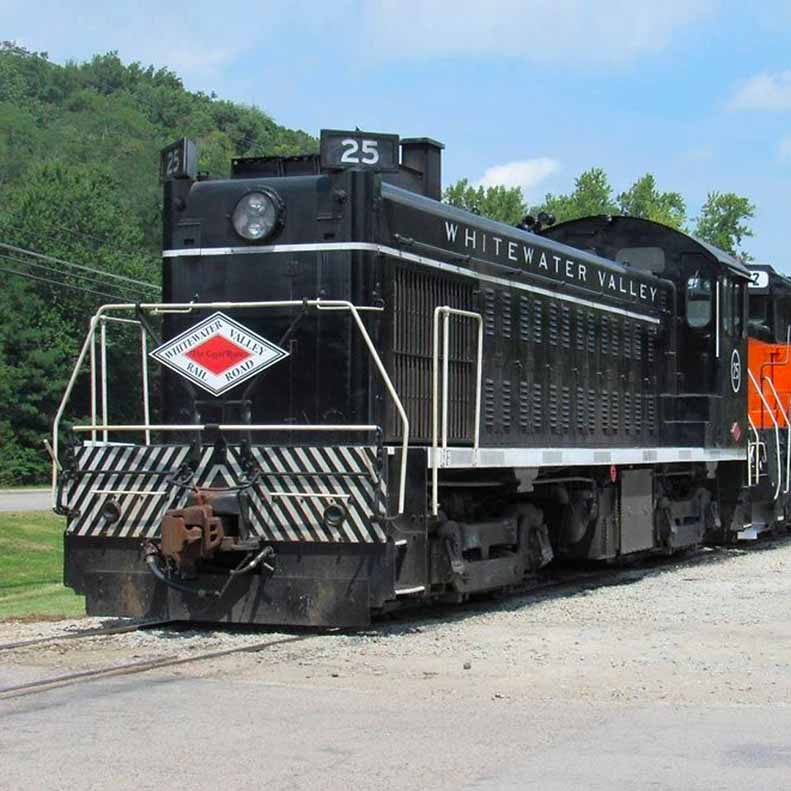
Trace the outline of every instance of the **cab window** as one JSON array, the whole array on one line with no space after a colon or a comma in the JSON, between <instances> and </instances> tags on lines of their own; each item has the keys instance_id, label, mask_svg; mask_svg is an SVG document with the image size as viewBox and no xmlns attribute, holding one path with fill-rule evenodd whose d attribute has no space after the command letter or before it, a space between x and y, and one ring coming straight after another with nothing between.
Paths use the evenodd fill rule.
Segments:
<instances>
[{"instance_id":1,"label":"cab window","mask_svg":"<svg viewBox=\"0 0 791 791\"><path fill-rule=\"evenodd\" d=\"M737 338L743 337L744 331L744 284L738 281L734 286L734 333Z\"/></svg>"},{"instance_id":2,"label":"cab window","mask_svg":"<svg viewBox=\"0 0 791 791\"><path fill-rule=\"evenodd\" d=\"M722 279L721 288L722 324L724 331L727 335L732 336L734 328L734 296L733 281L726 277Z\"/></svg>"},{"instance_id":3,"label":"cab window","mask_svg":"<svg viewBox=\"0 0 791 791\"><path fill-rule=\"evenodd\" d=\"M695 328L705 327L710 322L712 313L712 285L709 279L702 277L697 273L688 278L686 289L686 300L687 322L690 327Z\"/></svg>"}]
</instances>

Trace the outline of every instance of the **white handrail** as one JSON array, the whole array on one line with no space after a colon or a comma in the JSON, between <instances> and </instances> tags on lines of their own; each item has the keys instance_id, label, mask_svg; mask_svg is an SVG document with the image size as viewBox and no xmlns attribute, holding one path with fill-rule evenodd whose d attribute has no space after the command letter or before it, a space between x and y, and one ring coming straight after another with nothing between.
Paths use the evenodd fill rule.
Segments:
<instances>
[{"instance_id":1,"label":"white handrail","mask_svg":"<svg viewBox=\"0 0 791 791\"><path fill-rule=\"evenodd\" d=\"M443 367L442 390L442 444L443 452L447 450L448 398L449 380L449 323L451 315L476 320L478 327L477 341L476 384L473 450L473 463L476 463L479 446L482 378L483 338L483 320L481 314L445 306L437 306L434 311L433 323L432 388L432 513L436 516L438 512L439 425L440 419L439 406L439 318L443 316Z\"/></svg>"},{"instance_id":2,"label":"white handrail","mask_svg":"<svg viewBox=\"0 0 791 791\"><path fill-rule=\"evenodd\" d=\"M100 424L96 425L77 425L72 427L75 432L88 432L110 430L116 432L161 431L166 432L191 431L200 432L213 428L222 431L349 431L370 432L378 430L379 426L373 425L322 424L178 424Z\"/></svg>"},{"instance_id":3,"label":"white handrail","mask_svg":"<svg viewBox=\"0 0 791 791\"><path fill-rule=\"evenodd\" d=\"M59 437L59 428L64 412L89 348L94 341L98 321L113 320L110 312L138 310L156 312L181 311L190 312L197 309L250 309L292 307L314 307L320 310L349 310L370 353L399 414L402 426L402 456L400 468L398 514L403 514L405 506L406 473L410 428L409 421L403 405L360 315L360 310L382 312L384 308L377 306L356 306L346 300L311 300L257 301L253 302L127 303L108 304L101 306L91 319L88 332L53 422L52 441L53 453L52 480L52 494L53 506L57 505L57 488ZM134 426L130 424L120 426L108 425L105 412L101 426L96 423L95 411L92 411L92 424L87 426L74 426L74 431L186 431L205 430L205 427L191 425L179 426L167 425L159 426L146 423ZM361 426L251 425L220 425L218 429L231 431L240 430L317 431L364 430ZM379 430L379 426L365 426L365 430L374 431ZM95 372L95 360L92 356L92 382Z\"/></svg>"},{"instance_id":4,"label":"white handrail","mask_svg":"<svg viewBox=\"0 0 791 791\"><path fill-rule=\"evenodd\" d=\"M787 413L783 406L778 393L771 378L763 377L769 385L778 407L786 423L787 434L786 463L786 483L782 493L788 494L791 487L791 424Z\"/></svg>"},{"instance_id":5,"label":"white handrail","mask_svg":"<svg viewBox=\"0 0 791 791\"><path fill-rule=\"evenodd\" d=\"M748 487L752 487L753 485L757 485L760 475L760 468L758 458L758 451L760 443L760 437L756 427L752 419L748 413L748 422L751 430L755 436L754 451L756 462L755 484L753 484L752 471L752 464L749 452L749 439L748 443L747 463L748 467Z\"/></svg>"},{"instance_id":6,"label":"white handrail","mask_svg":"<svg viewBox=\"0 0 791 791\"><path fill-rule=\"evenodd\" d=\"M106 319L103 317L101 321L100 332L100 349L101 371L101 391L102 413L102 424L109 424L108 415L108 393L107 370L106 337ZM103 436L103 442L108 442L108 432L104 429Z\"/></svg>"},{"instance_id":7,"label":"white handrail","mask_svg":"<svg viewBox=\"0 0 791 791\"><path fill-rule=\"evenodd\" d=\"M147 342L146 330L141 321L140 324L141 356L141 368L143 401L143 417L146 424L150 423L149 385L148 376L148 365ZM148 428L145 432L145 441L146 445L151 445L151 434Z\"/></svg>"},{"instance_id":8,"label":"white handrail","mask_svg":"<svg viewBox=\"0 0 791 791\"><path fill-rule=\"evenodd\" d=\"M777 466L778 478L773 499L777 500L779 496L782 479L782 470L780 453L779 432L779 427L773 412L756 380L749 368L747 370L749 378L756 390L773 423L775 432L776 442Z\"/></svg>"}]
</instances>

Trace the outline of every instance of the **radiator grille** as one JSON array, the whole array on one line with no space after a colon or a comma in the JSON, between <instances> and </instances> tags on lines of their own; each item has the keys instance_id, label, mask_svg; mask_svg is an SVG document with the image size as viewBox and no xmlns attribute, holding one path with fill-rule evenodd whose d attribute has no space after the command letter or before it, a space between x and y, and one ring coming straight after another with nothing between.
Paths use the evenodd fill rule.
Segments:
<instances>
[{"instance_id":1,"label":"radiator grille","mask_svg":"<svg viewBox=\"0 0 791 791\"><path fill-rule=\"evenodd\" d=\"M431 438L432 349L433 337L433 316L435 307L443 305L475 312L474 291L471 283L455 282L426 273L399 267L395 270L393 299L394 313L392 345L394 385L404 404L410 423L410 437L419 442L429 442ZM475 359L477 340L477 325L472 321L452 317L450 325L449 364L448 438L455 441L471 440L473 435L475 388ZM401 426L395 411L390 407L388 422L390 436L401 437Z\"/></svg>"}]
</instances>

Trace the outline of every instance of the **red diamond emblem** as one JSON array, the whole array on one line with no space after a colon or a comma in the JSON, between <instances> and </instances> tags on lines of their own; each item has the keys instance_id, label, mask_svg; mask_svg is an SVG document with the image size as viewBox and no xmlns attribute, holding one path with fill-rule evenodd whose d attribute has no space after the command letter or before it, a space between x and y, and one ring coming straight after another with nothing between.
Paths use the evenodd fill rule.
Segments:
<instances>
[{"instance_id":1,"label":"red diamond emblem","mask_svg":"<svg viewBox=\"0 0 791 791\"><path fill-rule=\"evenodd\" d=\"M216 397L250 379L281 360L289 356L288 352L251 329L220 312L215 312L152 351L151 357Z\"/></svg>"},{"instance_id":2,"label":"red diamond emblem","mask_svg":"<svg viewBox=\"0 0 791 791\"><path fill-rule=\"evenodd\" d=\"M221 374L251 356L250 352L235 344L222 335L217 334L185 353L185 355L199 365L217 375Z\"/></svg>"}]
</instances>

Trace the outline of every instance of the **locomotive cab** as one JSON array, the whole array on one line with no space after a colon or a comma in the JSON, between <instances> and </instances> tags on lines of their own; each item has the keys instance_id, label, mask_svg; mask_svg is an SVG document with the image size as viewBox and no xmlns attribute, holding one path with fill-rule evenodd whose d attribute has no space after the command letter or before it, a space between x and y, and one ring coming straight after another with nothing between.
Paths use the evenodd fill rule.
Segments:
<instances>
[{"instance_id":1,"label":"locomotive cab","mask_svg":"<svg viewBox=\"0 0 791 791\"><path fill-rule=\"evenodd\" d=\"M700 444L727 447L739 446L746 429L744 418L746 341L746 287L751 274L741 262L718 248L668 227L641 218L601 216L567 222L545 230L546 235L618 260L629 266L650 272L672 284L673 300L666 307L666 332L670 334L667 358L667 388L662 398L667 442L677 442L681 445Z\"/></svg>"}]
</instances>

